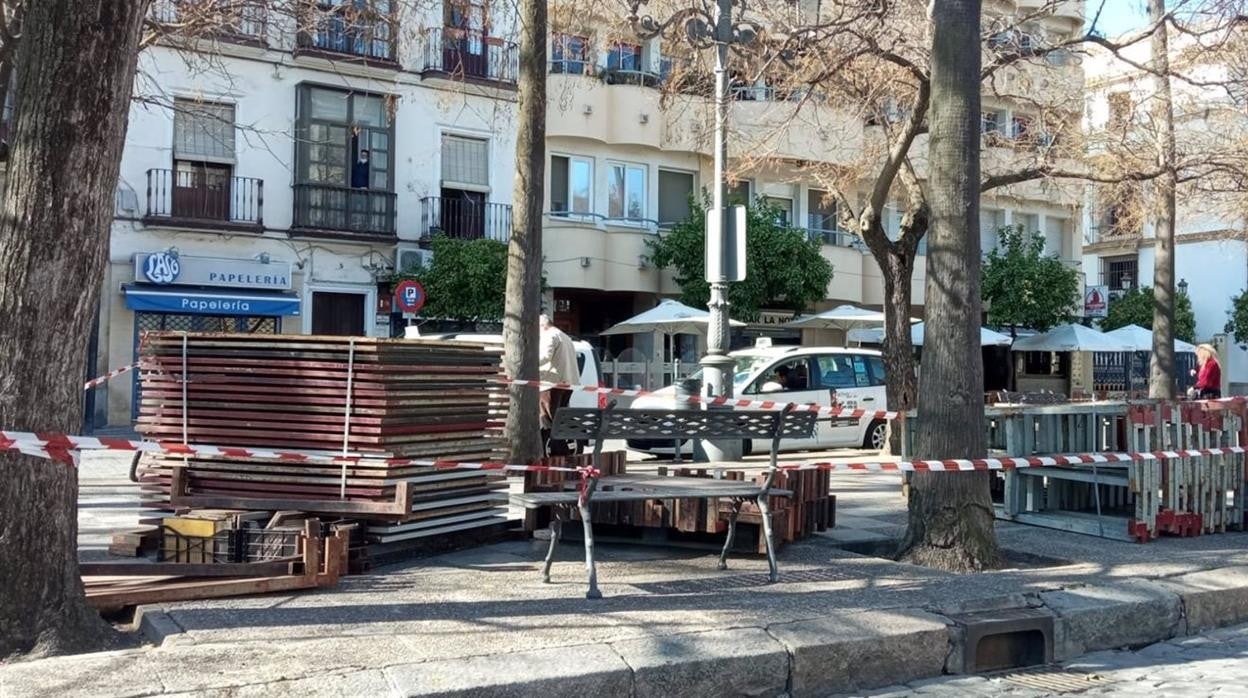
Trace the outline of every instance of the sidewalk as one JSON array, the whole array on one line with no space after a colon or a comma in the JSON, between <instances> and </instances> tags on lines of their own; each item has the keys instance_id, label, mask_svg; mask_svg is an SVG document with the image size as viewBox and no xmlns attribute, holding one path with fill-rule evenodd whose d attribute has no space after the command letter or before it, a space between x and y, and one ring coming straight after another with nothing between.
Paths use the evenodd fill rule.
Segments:
<instances>
[{"instance_id":1,"label":"sidewalk","mask_svg":"<svg viewBox=\"0 0 1248 698\"><path fill-rule=\"evenodd\" d=\"M790 546L781 554L781 582L767 586L765 560L735 557L726 573L715 570L715 555L636 547L600 546L599 582L606 599L585 601L580 547L561 545L550 585L540 583L541 543L511 542L450 554L343 579L339 587L306 593L174 604L144 611L143 626L161 646L0 666L0 695L149 695L217 691L222 695L503 695L534 694L670 695L681 694L822 695L904 683L940 674L959 642L947 616L979 610L1029 606L1054 615L1059 661L1097 650L1142 645L1248 618L1248 533L1130 544L1001 523L1000 540L1008 551L1061 558L1069 564L971 575L954 575L845 552L833 535ZM839 516L894 533L902 517L897 474L850 473L834 477Z\"/></svg>"}]
</instances>

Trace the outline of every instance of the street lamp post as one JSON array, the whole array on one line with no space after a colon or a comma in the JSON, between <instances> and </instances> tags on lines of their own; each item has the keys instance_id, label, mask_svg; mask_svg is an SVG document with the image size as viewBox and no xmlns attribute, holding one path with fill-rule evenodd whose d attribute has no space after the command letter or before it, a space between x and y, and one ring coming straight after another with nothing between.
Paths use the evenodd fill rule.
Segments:
<instances>
[{"instance_id":1,"label":"street lamp post","mask_svg":"<svg viewBox=\"0 0 1248 698\"><path fill-rule=\"evenodd\" d=\"M662 34L672 27L681 26L693 47L715 49L715 116L713 136L713 176L712 209L707 212L707 251L721 255L720 274L708 279L710 287L707 353L701 360L706 395L716 397L733 397L734 360L728 355L730 307L728 297L731 270L744 263L744 259L736 259L738 247L732 234L745 235L745 230L734 230L734 219L725 205L727 153L726 130L729 100L728 57L731 44L752 42L757 34L757 28L748 22L733 22L732 7L741 0L714 0L714 4L681 9L665 20L660 21L648 15L639 17L639 10L649 0L630 0L629 22L640 37L649 39ZM740 444L719 443L708 448L719 452L707 454L714 459L732 459L739 456ZM715 266L708 263L708 271Z\"/></svg>"}]
</instances>

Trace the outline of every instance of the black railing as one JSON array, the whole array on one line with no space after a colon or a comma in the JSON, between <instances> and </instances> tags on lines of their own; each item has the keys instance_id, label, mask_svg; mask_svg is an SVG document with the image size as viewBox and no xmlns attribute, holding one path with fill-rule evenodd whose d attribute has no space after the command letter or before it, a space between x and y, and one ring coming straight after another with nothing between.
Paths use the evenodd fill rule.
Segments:
<instances>
[{"instance_id":1,"label":"black railing","mask_svg":"<svg viewBox=\"0 0 1248 698\"><path fill-rule=\"evenodd\" d=\"M149 10L149 20L159 25L169 25L173 34L177 34L181 26L185 24L199 34L211 34L227 38L232 37L260 42L266 42L268 3L264 0L232 0L226 3L215 0L154 0Z\"/></svg>"},{"instance_id":2,"label":"black railing","mask_svg":"<svg viewBox=\"0 0 1248 698\"><path fill-rule=\"evenodd\" d=\"M215 223L256 226L263 226L263 181L257 178L237 177L209 169L184 170L150 169L147 173L147 217L168 219L191 223Z\"/></svg>"},{"instance_id":3,"label":"black railing","mask_svg":"<svg viewBox=\"0 0 1248 698\"><path fill-rule=\"evenodd\" d=\"M515 84L517 79L518 59L516 44L486 35L482 31L449 27L426 29L423 34L423 72L443 73L451 77L509 84Z\"/></svg>"},{"instance_id":4,"label":"black railing","mask_svg":"<svg viewBox=\"0 0 1248 698\"><path fill-rule=\"evenodd\" d=\"M393 16L385 12L367 7L358 7L351 3L341 4L322 2L305 14L306 29L300 31L297 38L298 47L374 60L392 62L396 61L396 24Z\"/></svg>"},{"instance_id":5,"label":"black railing","mask_svg":"<svg viewBox=\"0 0 1248 698\"><path fill-rule=\"evenodd\" d=\"M609 85L630 85L648 87L658 87L663 83L660 74L648 71L617 68L609 68L604 71L602 76L605 83Z\"/></svg>"},{"instance_id":6,"label":"black railing","mask_svg":"<svg viewBox=\"0 0 1248 698\"><path fill-rule=\"evenodd\" d=\"M387 191L316 184L295 184L294 189L294 207L293 226L300 229L353 234L379 236L395 236L395 209L396 193Z\"/></svg>"},{"instance_id":7,"label":"black railing","mask_svg":"<svg viewBox=\"0 0 1248 698\"><path fill-rule=\"evenodd\" d=\"M512 221L512 205L479 201L468 198L425 197L422 201L422 238L443 235L458 239L489 239L506 242L509 238Z\"/></svg>"}]
</instances>

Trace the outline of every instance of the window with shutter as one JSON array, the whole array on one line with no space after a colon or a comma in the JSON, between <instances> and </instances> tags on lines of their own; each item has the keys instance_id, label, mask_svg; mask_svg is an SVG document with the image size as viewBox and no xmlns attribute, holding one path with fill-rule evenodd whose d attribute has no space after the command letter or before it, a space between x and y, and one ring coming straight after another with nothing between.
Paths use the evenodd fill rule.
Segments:
<instances>
[{"instance_id":1,"label":"window with shutter","mask_svg":"<svg viewBox=\"0 0 1248 698\"><path fill-rule=\"evenodd\" d=\"M174 159L207 162L235 163L235 137L234 106L229 104L211 103L185 99L175 99L174 126Z\"/></svg>"},{"instance_id":2,"label":"window with shutter","mask_svg":"<svg viewBox=\"0 0 1248 698\"><path fill-rule=\"evenodd\" d=\"M694 177L693 173L664 170L659 170L658 217L660 227L670 227L689 218L691 213L690 199L694 191Z\"/></svg>"},{"instance_id":3,"label":"window with shutter","mask_svg":"<svg viewBox=\"0 0 1248 698\"><path fill-rule=\"evenodd\" d=\"M442 136L442 187L479 191L489 191L488 141L480 139L448 134Z\"/></svg>"}]
</instances>

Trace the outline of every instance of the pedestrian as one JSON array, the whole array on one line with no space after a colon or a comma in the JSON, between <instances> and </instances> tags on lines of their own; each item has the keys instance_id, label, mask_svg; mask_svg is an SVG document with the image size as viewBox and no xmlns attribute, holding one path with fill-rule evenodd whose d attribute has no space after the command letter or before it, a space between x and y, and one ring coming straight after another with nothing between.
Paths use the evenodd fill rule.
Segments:
<instances>
[{"instance_id":1,"label":"pedestrian","mask_svg":"<svg viewBox=\"0 0 1248 698\"><path fill-rule=\"evenodd\" d=\"M351 174L351 188L366 189L370 187L370 179L369 150L363 149L358 152L357 159L352 167Z\"/></svg>"},{"instance_id":2,"label":"pedestrian","mask_svg":"<svg viewBox=\"0 0 1248 698\"><path fill-rule=\"evenodd\" d=\"M1195 389L1198 397L1202 399L1216 399L1221 397L1221 371L1214 347L1209 344L1200 344L1196 349L1198 368L1190 373L1196 377Z\"/></svg>"},{"instance_id":3,"label":"pedestrian","mask_svg":"<svg viewBox=\"0 0 1248 698\"><path fill-rule=\"evenodd\" d=\"M567 334L553 325L548 315L542 314L539 319L540 333L539 375L542 382L574 384L579 378L575 347ZM540 395L540 416L541 438L548 455L566 455L568 451L566 442L551 442L550 436L555 415L560 408L567 406L572 393L572 389L549 387L542 387Z\"/></svg>"}]
</instances>

